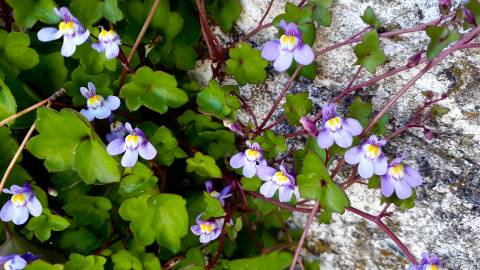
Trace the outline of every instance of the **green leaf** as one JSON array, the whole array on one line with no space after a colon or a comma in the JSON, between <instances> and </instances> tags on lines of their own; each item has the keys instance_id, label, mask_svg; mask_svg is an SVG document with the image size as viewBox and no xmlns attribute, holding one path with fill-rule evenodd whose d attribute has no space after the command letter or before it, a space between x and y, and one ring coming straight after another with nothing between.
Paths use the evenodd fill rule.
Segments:
<instances>
[{"instance_id":1,"label":"green leaf","mask_svg":"<svg viewBox=\"0 0 480 270\"><path fill-rule=\"evenodd\" d=\"M62 232L59 240L59 244L60 248L74 252L85 254L85 253L89 253L101 247L104 241L104 239L99 238L94 234L84 227L77 228L79 229L74 229L66 230Z\"/></svg>"},{"instance_id":2,"label":"green leaf","mask_svg":"<svg viewBox=\"0 0 480 270\"><path fill-rule=\"evenodd\" d=\"M76 48L75 54L71 57L79 60L85 74L89 75L93 75L98 74L102 72L106 69L111 71L115 71L116 67L116 59L107 59L104 53L98 53L96 50L92 49L91 44L85 43ZM79 89L76 90L79 91Z\"/></svg>"},{"instance_id":3,"label":"green leaf","mask_svg":"<svg viewBox=\"0 0 480 270\"><path fill-rule=\"evenodd\" d=\"M82 226L90 225L96 228L100 227L108 220L110 216L109 211L112 207L111 202L107 198L98 196L93 196L81 195L76 198L68 203L63 207L66 213L70 216L72 216L76 223Z\"/></svg>"},{"instance_id":4,"label":"green leaf","mask_svg":"<svg viewBox=\"0 0 480 270\"><path fill-rule=\"evenodd\" d=\"M37 217L32 217L29 221L26 227L28 230L33 231L37 239L43 242L49 239L51 235L51 231L61 231L66 229L70 224L66 219L58 215L52 214L48 208L43 208L42 214Z\"/></svg>"},{"instance_id":5,"label":"green leaf","mask_svg":"<svg viewBox=\"0 0 480 270\"><path fill-rule=\"evenodd\" d=\"M204 155L200 152L196 152L193 158L187 159L187 167L186 169L188 173L194 172L201 176L206 177L217 178L221 178L222 174L220 168L216 164L214 159L208 155Z\"/></svg>"},{"instance_id":6,"label":"green leaf","mask_svg":"<svg viewBox=\"0 0 480 270\"><path fill-rule=\"evenodd\" d=\"M146 194L153 194L157 193L157 184L158 178L154 176L153 172L142 163L137 162L130 172L125 176L121 180L119 188L119 192L122 196L129 197L137 197Z\"/></svg>"},{"instance_id":7,"label":"green leaf","mask_svg":"<svg viewBox=\"0 0 480 270\"><path fill-rule=\"evenodd\" d=\"M236 96L230 94L237 89L227 86L220 86L215 80L211 80L207 87L203 88L197 95L196 101L199 106L199 111L204 113L211 114L216 117L220 119L229 118L234 119L236 116L236 112L240 107L240 102Z\"/></svg>"},{"instance_id":8,"label":"green leaf","mask_svg":"<svg viewBox=\"0 0 480 270\"><path fill-rule=\"evenodd\" d=\"M326 210L324 209L320 214L318 218L318 221L322 224L330 224L332 219L332 212L330 210Z\"/></svg>"},{"instance_id":9,"label":"green leaf","mask_svg":"<svg viewBox=\"0 0 480 270\"><path fill-rule=\"evenodd\" d=\"M204 256L203 256L200 248L199 247L195 247L195 248L190 249L186 254L185 258L178 263L176 269L195 270L200 270L204 269L205 264L204 260Z\"/></svg>"},{"instance_id":10,"label":"green leaf","mask_svg":"<svg viewBox=\"0 0 480 270\"><path fill-rule=\"evenodd\" d=\"M16 113L17 107L16 101L9 88L4 82L4 81L0 79L0 120L2 120Z\"/></svg>"},{"instance_id":11,"label":"green leaf","mask_svg":"<svg viewBox=\"0 0 480 270\"><path fill-rule=\"evenodd\" d=\"M472 12L475 17L475 21L477 22L477 25L480 21L480 2L477 1L479 0L470 0L469 3L466 4L465 7Z\"/></svg>"},{"instance_id":12,"label":"green leaf","mask_svg":"<svg viewBox=\"0 0 480 270\"><path fill-rule=\"evenodd\" d=\"M106 183L117 182L121 176L117 160L116 160L106 152L104 144L94 140L86 140L79 143L75 149L75 153L74 168L86 183L93 183L97 180L102 183Z\"/></svg>"},{"instance_id":13,"label":"green leaf","mask_svg":"<svg viewBox=\"0 0 480 270\"><path fill-rule=\"evenodd\" d=\"M98 0L72 0L70 4L70 10L83 24L88 26L94 24L100 20L102 16L102 3Z\"/></svg>"},{"instance_id":14,"label":"green leaf","mask_svg":"<svg viewBox=\"0 0 480 270\"><path fill-rule=\"evenodd\" d=\"M313 20L317 22L318 24L322 26L329 27L331 24L332 18L332 14L330 10L331 7L333 3L333 0L311 0L310 2L312 6L312 16Z\"/></svg>"},{"instance_id":15,"label":"green leaf","mask_svg":"<svg viewBox=\"0 0 480 270\"><path fill-rule=\"evenodd\" d=\"M0 62L0 78L4 75L15 77L20 73L20 70L27 70L32 68L39 63L39 57L36 51L29 47L30 43L30 38L26 33L16 32L7 33L4 29L0 29L0 59L3 59Z\"/></svg>"},{"instance_id":16,"label":"green leaf","mask_svg":"<svg viewBox=\"0 0 480 270\"><path fill-rule=\"evenodd\" d=\"M112 258L114 265L113 269L116 270L142 270L142 264L140 260L129 252L130 251L124 250L120 250L120 251L113 255Z\"/></svg>"},{"instance_id":17,"label":"green leaf","mask_svg":"<svg viewBox=\"0 0 480 270\"><path fill-rule=\"evenodd\" d=\"M149 137L150 142L154 145L158 153L155 159L161 164L168 166L172 164L175 158L186 158L187 154L179 147L178 148L178 143L172 132L166 127L162 126L156 130L153 136Z\"/></svg>"},{"instance_id":18,"label":"green leaf","mask_svg":"<svg viewBox=\"0 0 480 270\"><path fill-rule=\"evenodd\" d=\"M127 108L133 111L138 110L142 105L152 110L162 114L168 112L168 107L177 108L188 102L188 97L185 92L177 87L177 82L174 76L171 75L162 71L155 71L155 72L148 67L141 67L134 75L131 82L123 86L120 93L120 96L125 99Z\"/></svg>"},{"instance_id":19,"label":"green leaf","mask_svg":"<svg viewBox=\"0 0 480 270\"><path fill-rule=\"evenodd\" d=\"M241 270L245 269L254 270L263 270L267 269L272 270L282 270L286 268L290 265L292 258L292 254L288 252L274 252L264 255L260 256L251 258L242 259L238 259L227 262L227 269L232 270Z\"/></svg>"},{"instance_id":20,"label":"green leaf","mask_svg":"<svg viewBox=\"0 0 480 270\"><path fill-rule=\"evenodd\" d=\"M237 152L235 144L235 136L232 132L224 130L218 130L214 131L203 131L198 133L198 137L201 144L197 146L204 150L206 150L209 155L216 159L222 158L226 156L231 156Z\"/></svg>"},{"instance_id":21,"label":"green leaf","mask_svg":"<svg viewBox=\"0 0 480 270\"><path fill-rule=\"evenodd\" d=\"M300 118L306 115L313 109L313 104L309 97L308 91L296 94L288 94L286 97L286 102L283 106L285 115L288 121L291 125L300 125Z\"/></svg>"},{"instance_id":22,"label":"green leaf","mask_svg":"<svg viewBox=\"0 0 480 270\"><path fill-rule=\"evenodd\" d=\"M449 108L441 106L442 105L434 104L431 109L431 113L435 116L440 118L441 117L448 113L450 110Z\"/></svg>"},{"instance_id":23,"label":"green leaf","mask_svg":"<svg viewBox=\"0 0 480 270\"><path fill-rule=\"evenodd\" d=\"M297 24L302 34L302 38L304 43L311 45L315 42L315 32L316 34L315 26L312 20L312 8L310 7L300 8L296 5L288 1L285 6L285 13L281 14L274 18L273 24L278 27L281 20L285 20L287 23L292 22ZM281 34L283 34L283 30L279 29Z\"/></svg>"},{"instance_id":24,"label":"green leaf","mask_svg":"<svg viewBox=\"0 0 480 270\"><path fill-rule=\"evenodd\" d=\"M277 157L280 153L285 152L287 149L284 137L275 135L272 130L268 130L264 132L263 136L259 136L256 140L260 145L268 158L273 158Z\"/></svg>"},{"instance_id":25,"label":"green leaf","mask_svg":"<svg viewBox=\"0 0 480 270\"><path fill-rule=\"evenodd\" d=\"M54 13L54 8L57 6L53 0L7 0L6 2L11 6L13 10L13 14L15 21L20 27L25 28L32 28L38 20L47 24L51 24L55 23L59 21L59 17Z\"/></svg>"},{"instance_id":26,"label":"green leaf","mask_svg":"<svg viewBox=\"0 0 480 270\"><path fill-rule=\"evenodd\" d=\"M40 259L41 260L37 260L31 263L26 266L25 270L64 270L64 266L57 264L53 265L46 262Z\"/></svg>"},{"instance_id":27,"label":"green leaf","mask_svg":"<svg viewBox=\"0 0 480 270\"><path fill-rule=\"evenodd\" d=\"M236 80L240 85L244 85L248 83L252 83L257 84L264 82L267 76L265 69L268 65L268 62L261 57L261 51L253 48L248 44L244 42L237 44L237 46L229 50L229 55L230 59L226 61L226 71L228 75L233 75Z\"/></svg>"},{"instance_id":28,"label":"green leaf","mask_svg":"<svg viewBox=\"0 0 480 270\"><path fill-rule=\"evenodd\" d=\"M381 203L386 203L384 202L392 203L396 206L400 208L401 210L405 210L410 209L414 207L415 197L416 199L416 194L415 190L412 190L412 194L409 198L403 199L404 200L398 198L395 193L390 196L391 197L386 197L382 196L381 201Z\"/></svg>"},{"instance_id":29,"label":"green leaf","mask_svg":"<svg viewBox=\"0 0 480 270\"><path fill-rule=\"evenodd\" d=\"M373 189L380 188L381 186L381 181L379 176L377 175L375 175L371 177L368 181L368 187L369 189Z\"/></svg>"},{"instance_id":30,"label":"green leaf","mask_svg":"<svg viewBox=\"0 0 480 270\"><path fill-rule=\"evenodd\" d=\"M180 239L188 233L188 215L185 207L186 201L178 195L164 193L157 195L145 195L138 198L131 198L124 201L120 207L119 214L124 220L131 221L130 227L136 240L143 245L150 245L156 240L159 245L175 253L179 251L180 247Z\"/></svg>"},{"instance_id":31,"label":"green leaf","mask_svg":"<svg viewBox=\"0 0 480 270\"><path fill-rule=\"evenodd\" d=\"M103 3L102 10L104 17L108 20L113 23L115 23L123 19L123 12L119 9L118 4L118 0L105 0Z\"/></svg>"},{"instance_id":32,"label":"green leaf","mask_svg":"<svg viewBox=\"0 0 480 270\"><path fill-rule=\"evenodd\" d=\"M373 110L372 105L372 104L367 102L363 102L361 98L359 97L355 97L354 101L352 103L349 108L349 111L347 112L347 116L354 119L358 120L362 125L365 128L369 123L369 118Z\"/></svg>"},{"instance_id":33,"label":"green leaf","mask_svg":"<svg viewBox=\"0 0 480 270\"><path fill-rule=\"evenodd\" d=\"M377 17L376 16L372 7L370 6L368 6L365 10L363 16L361 16L362 19L364 23L371 26L375 29L379 29L381 25L381 23Z\"/></svg>"},{"instance_id":34,"label":"green leaf","mask_svg":"<svg viewBox=\"0 0 480 270\"><path fill-rule=\"evenodd\" d=\"M206 220L207 219L214 217L219 217L224 216L225 212L218 199L214 198L208 193L204 191L203 193L204 201L205 205L206 205L204 214L202 215L202 219Z\"/></svg>"},{"instance_id":35,"label":"green leaf","mask_svg":"<svg viewBox=\"0 0 480 270\"><path fill-rule=\"evenodd\" d=\"M427 49L427 57L430 61L437 56L451 43L460 39L461 35L459 34L457 30L449 30L447 26L427 26L426 32L430 39L430 42Z\"/></svg>"},{"instance_id":36,"label":"green leaf","mask_svg":"<svg viewBox=\"0 0 480 270\"><path fill-rule=\"evenodd\" d=\"M59 112L49 108L39 108L37 114L36 128L40 134L30 139L27 148L34 156L41 159L45 159L45 167L51 171L61 171L72 168L75 168L82 179L87 183L93 183L96 181L103 183L119 182L121 174L118 162L106 152L105 147L96 134L92 132L90 124L77 112L70 109L64 109Z\"/></svg>"},{"instance_id":37,"label":"green leaf","mask_svg":"<svg viewBox=\"0 0 480 270\"><path fill-rule=\"evenodd\" d=\"M325 149L319 147L315 137L311 136L309 136L305 145L303 149L299 149L295 151L294 155L294 159L295 169L296 167L299 172L302 166L303 162L303 161L308 152L312 152L316 153L323 161L326 157L326 153Z\"/></svg>"},{"instance_id":38,"label":"green leaf","mask_svg":"<svg viewBox=\"0 0 480 270\"><path fill-rule=\"evenodd\" d=\"M211 15L214 21L219 24L220 27L223 32L230 32L234 24L240 16L242 9L242 7L239 0L208 0L206 8Z\"/></svg>"},{"instance_id":39,"label":"green leaf","mask_svg":"<svg viewBox=\"0 0 480 270\"><path fill-rule=\"evenodd\" d=\"M79 254L71 254L68 261L65 264L64 269L67 270L81 270L85 269L94 270L103 270L104 268L104 264L106 263L106 259L104 257L91 255L89 256L83 256Z\"/></svg>"},{"instance_id":40,"label":"green leaf","mask_svg":"<svg viewBox=\"0 0 480 270\"><path fill-rule=\"evenodd\" d=\"M36 89L40 89L46 95L50 95L64 86L67 77L68 71L64 64L64 58L60 52L56 52L46 55L40 55L40 63L30 70L29 69L28 74L22 74L22 79L30 85L34 85ZM79 92L79 87L75 90Z\"/></svg>"},{"instance_id":41,"label":"green leaf","mask_svg":"<svg viewBox=\"0 0 480 270\"><path fill-rule=\"evenodd\" d=\"M372 74L376 72L377 67L385 62L385 55L383 51L380 47L380 43L379 39L378 34L374 29L363 36L362 42L355 46L354 51L357 58L356 64L359 64Z\"/></svg>"}]
</instances>

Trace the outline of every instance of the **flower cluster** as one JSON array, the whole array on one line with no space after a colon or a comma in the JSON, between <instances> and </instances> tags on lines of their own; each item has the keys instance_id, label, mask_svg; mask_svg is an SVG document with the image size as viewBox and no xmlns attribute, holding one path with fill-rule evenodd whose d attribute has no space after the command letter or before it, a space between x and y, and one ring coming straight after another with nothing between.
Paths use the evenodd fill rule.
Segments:
<instances>
[{"instance_id":1,"label":"flower cluster","mask_svg":"<svg viewBox=\"0 0 480 270\"><path fill-rule=\"evenodd\" d=\"M199 241L202 243L208 243L218 238L222 231L224 226L225 218L211 218L207 220L201 220L201 218L204 213L204 211L197 216L195 220L196 224L191 227L192 233L199 236ZM225 186L219 193L213 187L213 183L210 181L206 181L205 185L207 193L213 198L217 199L220 203L222 207L225 207L225 199L231 197L231 186Z\"/></svg>"},{"instance_id":2,"label":"flower cluster","mask_svg":"<svg viewBox=\"0 0 480 270\"><path fill-rule=\"evenodd\" d=\"M9 270L19 270L24 269L27 265L27 264L36 260L40 258L39 256L34 255L28 252L22 255L14 254L13 254L5 256L0 256L0 264L2 269Z\"/></svg>"},{"instance_id":3,"label":"flower cluster","mask_svg":"<svg viewBox=\"0 0 480 270\"><path fill-rule=\"evenodd\" d=\"M86 29L78 19L72 15L68 8L64 7L59 8L54 8L54 11L61 20L57 28L53 27L47 27L40 30L37 34L38 39L43 42L46 42L56 40L63 36L63 43L61 51L61 54L66 57L72 56L76 52L76 47L81 45L89 39L90 33L88 29ZM99 52L105 52L105 54L108 59L112 59L118 56L119 52L119 46L121 43L120 38L117 33L113 30L106 31L103 27L100 27L100 33L98 37L98 43L93 43L92 47Z\"/></svg>"}]
</instances>

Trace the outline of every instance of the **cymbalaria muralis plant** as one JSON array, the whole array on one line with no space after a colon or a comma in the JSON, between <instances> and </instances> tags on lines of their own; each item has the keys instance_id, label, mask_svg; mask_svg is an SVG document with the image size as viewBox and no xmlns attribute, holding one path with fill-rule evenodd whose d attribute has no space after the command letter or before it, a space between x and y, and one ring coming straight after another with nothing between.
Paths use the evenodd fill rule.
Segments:
<instances>
[{"instance_id":1,"label":"cymbalaria muralis plant","mask_svg":"<svg viewBox=\"0 0 480 270\"><path fill-rule=\"evenodd\" d=\"M375 223L396 244L410 264L398 268L435 269L442 267L440 258L433 254L411 254L407 238L400 240L384 221L394 204L397 210L406 211L414 205L415 188L422 184L422 177L403 153L388 152L383 147L410 128L421 128L428 139L434 135L425 125L434 117L440 117L448 111L437 103L448 97L424 91L425 102L403 127L392 130L387 113L417 80L456 51L479 48L475 40L479 33L480 3L476 0L455 9L450 1L440 1L441 17L423 25L407 29L386 31L370 6L363 14L364 30L337 44L314 44L317 29L331 26L333 0L304 0L286 4L284 13L267 22L266 18L274 1L269 1L268 8L255 29L234 39L239 42L227 43L218 39L219 31L230 34L243 9L239 0L131 0L90 0L40 1L0 0L0 61L0 159L3 231L0 264L5 269L261 269L318 269L320 263L306 261L300 253L313 218L319 216L319 222L330 223L332 216L350 212ZM307 93L287 93L300 77L315 79L316 62L333 49L351 45L356 57L357 73L351 78L345 78L345 87L316 114ZM381 45L381 38L423 31L430 39L429 44L405 60L405 64L381 74L376 70L387 61ZM264 85L268 76L280 76L284 73L290 76L264 119L258 119L239 87L249 84ZM419 72L382 107L374 109L358 96L347 101L346 97L407 69L415 69ZM377 191L385 210L371 215L353 206L345 192L354 183ZM205 86L188 75L199 59L209 59L213 64L213 79ZM277 38L261 44L252 44L248 39L267 28L276 28ZM300 233L287 224L294 211L308 214L308 220ZM273 130L287 122L291 132L283 135ZM241 121L236 117L240 110L249 118ZM372 73L369 78L358 83L366 72ZM224 84L226 77L239 84Z\"/></svg>"}]
</instances>

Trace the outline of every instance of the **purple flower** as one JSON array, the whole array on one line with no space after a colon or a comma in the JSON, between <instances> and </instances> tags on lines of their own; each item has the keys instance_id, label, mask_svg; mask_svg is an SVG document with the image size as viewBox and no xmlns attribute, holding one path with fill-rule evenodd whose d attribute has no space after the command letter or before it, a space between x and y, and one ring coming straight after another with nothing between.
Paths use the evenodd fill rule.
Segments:
<instances>
[{"instance_id":1,"label":"purple flower","mask_svg":"<svg viewBox=\"0 0 480 270\"><path fill-rule=\"evenodd\" d=\"M123 138L126 136L127 132L127 131L124 126L120 121L115 121L110 124L110 133L107 133L106 135L106 139L109 143L114 140L118 138Z\"/></svg>"},{"instance_id":2,"label":"purple flower","mask_svg":"<svg viewBox=\"0 0 480 270\"><path fill-rule=\"evenodd\" d=\"M278 171L271 167L264 165L259 166L257 170L257 174L261 180L266 181L260 188L260 193L268 198L272 198L278 189L279 191L279 202L289 202L293 194L295 194L297 201L300 197L298 188L295 184L295 177L287 172L287 171L283 163L280 166Z\"/></svg>"},{"instance_id":3,"label":"purple flower","mask_svg":"<svg viewBox=\"0 0 480 270\"><path fill-rule=\"evenodd\" d=\"M302 125L305 131L309 134L316 137L317 135L318 137L318 131L314 122L307 117L301 117L300 122Z\"/></svg>"},{"instance_id":4,"label":"purple flower","mask_svg":"<svg viewBox=\"0 0 480 270\"><path fill-rule=\"evenodd\" d=\"M338 116L335 110L337 106L332 103L325 106L322 110L322 128L319 133L317 137L317 142L320 147L326 149L332 146L334 142L339 146L343 148L351 147L353 141L352 137L361 134L362 130L362 126L357 120L350 118L343 119Z\"/></svg>"},{"instance_id":5,"label":"purple flower","mask_svg":"<svg viewBox=\"0 0 480 270\"><path fill-rule=\"evenodd\" d=\"M477 26L477 24L475 16L470 10L466 8L462 8L464 18L466 22L475 26Z\"/></svg>"},{"instance_id":6,"label":"purple flower","mask_svg":"<svg viewBox=\"0 0 480 270\"><path fill-rule=\"evenodd\" d=\"M42 213L42 206L40 202L36 197L31 187L27 182L21 187L16 185L12 185L10 189L3 189L4 193L12 194L12 198L5 203L0 211L0 217L2 221L6 222L13 221L14 224L18 225L22 225L28 220L29 214L36 217Z\"/></svg>"},{"instance_id":7,"label":"purple flower","mask_svg":"<svg viewBox=\"0 0 480 270\"><path fill-rule=\"evenodd\" d=\"M382 154L381 147L387 142L384 140L378 140L376 136L372 135L369 139L361 144L350 149L346 151L345 156L345 161L350 164L359 164L358 168L358 172L361 177L366 179L371 177L374 173L378 175L384 175L387 171L388 164L387 159L383 153Z\"/></svg>"},{"instance_id":8,"label":"purple flower","mask_svg":"<svg viewBox=\"0 0 480 270\"><path fill-rule=\"evenodd\" d=\"M81 94L87 99L87 104L88 110L83 109L79 112L89 121L91 121L95 118L100 119L105 119L110 116L112 111L117 109L120 105L120 99L115 96L109 96L105 99L101 96L96 94L96 90L95 85L91 82L87 82L88 89L82 86L80 89Z\"/></svg>"},{"instance_id":9,"label":"purple flower","mask_svg":"<svg viewBox=\"0 0 480 270\"><path fill-rule=\"evenodd\" d=\"M387 173L381 176L381 190L383 195L387 197L391 196L395 190L397 197L401 199L405 199L411 196L412 192L412 187L416 187L422 184L422 178L420 174L414 169L408 166L401 163L404 157L398 157L391 162L388 166Z\"/></svg>"},{"instance_id":10,"label":"purple flower","mask_svg":"<svg viewBox=\"0 0 480 270\"><path fill-rule=\"evenodd\" d=\"M101 31L98 37L98 43L94 43L92 44L92 48L93 48L99 52L105 52L105 54L108 59L112 59L117 57L119 53L119 45L121 45L121 41L120 38L116 32L112 29L108 31L107 31L102 27L100 27Z\"/></svg>"},{"instance_id":11,"label":"purple flower","mask_svg":"<svg viewBox=\"0 0 480 270\"><path fill-rule=\"evenodd\" d=\"M212 181L206 181L205 184L206 190L209 194L212 197L218 199L220 203L222 206L223 207L225 203L224 199L228 198L233 195L229 192L231 192L231 188L229 185L224 187L221 191L220 193L213 189L213 185Z\"/></svg>"},{"instance_id":12,"label":"purple flower","mask_svg":"<svg viewBox=\"0 0 480 270\"><path fill-rule=\"evenodd\" d=\"M200 236L200 239L199 239L201 243L208 243L218 238L220 235L222 231L224 220L223 218L218 219L211 221L204 221L200 220L200 218L203 213L202 213L197 216L196 221L197 224L192 226L191 229L192 233Z\"/></svg>"},{"instance_id":13,"label":"purple flower","mask_svg":"<svg viewBox=\"0 0 480 270\"><path fill-rule=\"evenodd\" d=\"M269 61L274 61L273 67L278 71L282 72L288 69L291 65L293 58L298 63L302 65L308 65L312 63L314 59L314 53L309 45L303 43L302 36L300 31L295 23L286 23L283 19L279 25L284 31L284 34L277 40L270 41L266 43L262 50L262 57Z\"/></svg>"},{"instance_id":14,"label":"purple flower","mask_svg":"<svg viewBox=\"0 0 480 270\"><path fill-rule=\"evenodd\" d=\"M19 270L24 269L27 265L29 263L36 260L41 257L32 254L28 252L23 255L19 255L15 254L4 256L0 256L0 265L2 269L9 270Z\"/></svg>"},{"instance_id":15,"label":"purple flower","mask_svg":"<svg viewBox=\"0 0 480 270\"><path fill-rule=\"evenodd\" d=\"M255 142L252 145L248 140L246 143L249 148L244 152L240 152L236 154L230 159L230 163L231 167L235 168L235 169L243 167L243 175L248 178L252 177L256 174L258 165L266 165L266 162L262 154L262 149L259 144Z\"/></svg>"},{"instance_id":16,"label":"purple flower","mask_svg":"<svg viewBox=\"0 0 480 270\"><path fill-rule=\"evenodd\" d=\"M90 34L89 30L85 29L84 27L76 17L75 18L65 6L59 9L54 8L55 13L60 16L62 20L58 25L58 29L54 27L50 27L44 28L39 31L37 35L39 40L45 42L56 40L63 36L64 38L61 53L63 56L68 57L74 54L76 47L84 43L88 39Z\"/></svg>"},{"instance_id":17,"label":"purple flower","mask_svg":"<svg viewBox=\"0 0 480 270\"><path fill-rule=\"evenodd\" d=\"M442 267L442 262L440 258L436 255L432 255L430 256L425 252L423 253L422 254L422 259L421 259L419 264L410 267L409 270L440 270Z\"/></svg>"},{"instance_id":18,"label":"purple flower","mask_svg":"<svg viewBox=\"0 0 480 270\"><path fill-rule=\"evenodd\" d=\"M113 156L121 154L125 152L121 160L122 167L133 167L137 161L139 155L146 160L151 160L156 156L157 152L155 148L147 139L143 131L138 128L133 129L128 121L125 125L125 128L128 133L124 138L122 137L115 139L108 144L107 149L108 153Z\"/></svg>"}]
</instances>

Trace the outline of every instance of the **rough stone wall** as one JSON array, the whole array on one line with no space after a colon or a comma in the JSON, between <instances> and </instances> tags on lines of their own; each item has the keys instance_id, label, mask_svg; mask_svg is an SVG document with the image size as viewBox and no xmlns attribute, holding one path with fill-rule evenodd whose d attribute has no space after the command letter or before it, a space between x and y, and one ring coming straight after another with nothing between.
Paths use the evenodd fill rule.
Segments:
<instances>
[{"instance_id":1,"label":"rough stone wall","mask_svg":"<svg viewBox=\"0 0 480 270\"><path fill-rule=\"evenodd\" d=\"M416 207L403 213L397 212L385 221L418 257L423 250L440 254L449 269L475 270L480 268L480 137L480 53L478 49L456 53L419 80L388 114L392 120L391 131L405 123L423 101L421 91L430 90L439 93L449 92L450 96L440 104L449 107L451 112L430 126L435 134L434 140L426 140L421 131L412 130L389 143L386 152L392 157L405 151L409 156L406 162L419 170L424 177L424 185L417 189ZM342 216L336 214L331 225L312 224L303 255L321 261L322 269L405 269L408 262L391 240L373 224L349 213ZM337 0L333 8L333 20L331 28L320 28L317 32L317 39L314 47L318 49L348 38L365 27L359 17L367 6L371 5L387 30L407 28L431 21L439 17L438 0ZM291 88L291 92L308 91L318 110L331 98L342 90L355 72L353 46L346 46L318 57L318 75L315 80L302 79ZM382 73L389 69L406 63L407 58L428 45L428 37L423 33L412 33L389 39L382 39L382 45L387 56L387 64L377 72ZM260 120L265 116L274 100L285 84L289 77L271 70L266 87L248 85L241 88L241 93L249 102ZM364 100L371 100L377 110L419 70L412 69L376 84L360 93ZM371 213L378 213L382 207L379 202L380 191L368 190L364 185L354 185L347 191L353 206ZM241 0L244 11L237 25L237 31L246 32L254 29L268 5L269 0ZM263 31L253 37L252 44L258 47L275 36L276 30L272 28ZM286 1L276 0L266 22L282 12ZM306 215L298 214L292 220L292 224L302 227L306 220ZM362 72L360 82L372 76ZM280 126L277 131L284 132L292 127Z\"/></svg>"}]
</instances>

